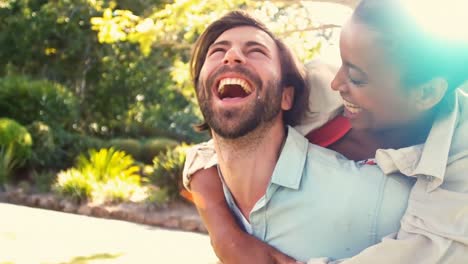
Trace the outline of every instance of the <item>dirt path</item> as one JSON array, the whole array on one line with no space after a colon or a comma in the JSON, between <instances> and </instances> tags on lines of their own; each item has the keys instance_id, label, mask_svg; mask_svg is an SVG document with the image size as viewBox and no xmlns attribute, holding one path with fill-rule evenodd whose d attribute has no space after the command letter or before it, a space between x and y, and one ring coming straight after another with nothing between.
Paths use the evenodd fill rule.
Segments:
<instances>
[{"instance_id":1,"label":"dirt path","mask_svg":"<svg viewBox=\"0 0 468 264\"><path fill-rule=\"evenodd\" d=\"M210 247L209 238L205 235L195 233L167 230L154 227L115 220L103 219L15 205L0 203L0 264L8 263L23 264L46 263L51 264L61 263L65 264L104 263L156 263L160 264L185 263L216 263L216 257Z\"/></svg>"}]
</instances>

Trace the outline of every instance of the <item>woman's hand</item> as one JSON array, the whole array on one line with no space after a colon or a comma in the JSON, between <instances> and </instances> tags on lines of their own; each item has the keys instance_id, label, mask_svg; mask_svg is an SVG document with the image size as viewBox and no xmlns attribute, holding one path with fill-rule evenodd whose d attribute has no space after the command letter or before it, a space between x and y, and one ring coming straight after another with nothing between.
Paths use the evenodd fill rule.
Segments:
<instances>
[{"instance_id":1,"label":"woman's hand","mask_svg":"<svg viewBox=\"0 0 468 264\"><path fill-rule=\"evenodd\" d=\"M225 200L221 181L218 175L218 170L214 167L198 171L192 175L191 185L191 191L194 202L210 235L212 245L216 254L224 264L252 263L259 264L283 264L300 263L276 250L272 247L241 230L227 205Z\"/></svg>"}]
</instances>

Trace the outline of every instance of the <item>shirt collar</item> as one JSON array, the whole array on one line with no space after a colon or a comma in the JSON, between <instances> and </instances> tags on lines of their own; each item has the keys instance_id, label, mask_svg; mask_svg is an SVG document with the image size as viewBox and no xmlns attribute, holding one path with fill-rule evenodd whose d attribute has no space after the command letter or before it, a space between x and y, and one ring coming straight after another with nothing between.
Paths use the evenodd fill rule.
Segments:
<instances>
[{"instance_id":1,"label":"shirt collar","mask_svg":"<svg viewBox=\"0 0 468 264\"><path fill-rule=\"evenodd\" d=\"M427 191L431 191L441 185L444 179L452 138L459 119L458 93L454 91L447 104L447 108L439 112L436 116L434 123L424 144L398 149L379 149L376 153L376 159L378 164L385 174L400 172L405 175L414 177L425 175L430 181Z\"/></svg>"},{"instance_id":2,"label":"shirt collar","mask_svg":"<svg viewBox=\"0 0 468 264\"><path fill-rule=\"evenodd\" d=\"M288 125L288 132L287 137L272 175L271 183L274 184L293 189L299 189L300 183L302 177L307 155L308 147L308 140L296 130Z\"/></svg>"}]
</instances>

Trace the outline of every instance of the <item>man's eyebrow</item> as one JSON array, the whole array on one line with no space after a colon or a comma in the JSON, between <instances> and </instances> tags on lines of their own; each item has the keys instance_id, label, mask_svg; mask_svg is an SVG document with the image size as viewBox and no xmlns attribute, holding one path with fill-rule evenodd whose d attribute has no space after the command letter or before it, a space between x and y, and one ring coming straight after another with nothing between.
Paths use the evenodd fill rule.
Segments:
<instances>
[{"instance_id":1,"label":"man's eyebrow","mask_svg":"<svg viewBox=\"0 0 468 264\"><path fill-rule=\"evenodd\" d=\"M256 41L248 41L246 44L247 47L256 46L261 46L263 49L268 50L268 48L263 44Z\"/></svg>"},{"instance_id":2,"label":"man's eyebrow","mask_svg":"<svg viewBox=\"0 0 468 264\"><path fill-rule=\"evenodd\" d=\"M231 42L226 40L222 40L222 41L215 42L208 47L210 48L214 46L227 46L231 44Z\"/></svg>"},{"instance_id":3,"label":"man's eyebrow","mask_svg":"<svg viewBox=\"0 0 468 264\"><path fill-rule=\"evenodd\" d=\"M250 47L255 46L259 46L266 50L268 50L268 48L263 44L256 41L247 41L245 45L245 46ZM231 45L231 42L227 40L223 40L216 42L212 44L211 44L209 48L211 48L217 46L227 46Z\"/></svg>"}]
</instances>

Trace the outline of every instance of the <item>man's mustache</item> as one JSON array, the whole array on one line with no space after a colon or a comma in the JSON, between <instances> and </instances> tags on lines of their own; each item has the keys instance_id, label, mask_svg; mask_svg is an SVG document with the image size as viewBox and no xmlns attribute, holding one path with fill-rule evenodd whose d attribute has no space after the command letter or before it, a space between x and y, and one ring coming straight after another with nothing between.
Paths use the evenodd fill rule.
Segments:
<instances>
[{"instance_id":1,"label":"man's mustache","mask_svg":"<svg viewBox=\"0 0 468 264\"><path fill-rule=\"evenodd\" d=\"M250 70L246 68L241 65L237 65L233 66L224 65L212 73L212 75L207 79L206 83L206 87L211 88L220 75L222 75L228 73L237 73L243 76L244 76L251 81L254 86L258 89L262 89L263 82L262 81L259 76Z\"/></svg>"}]
</instances>

